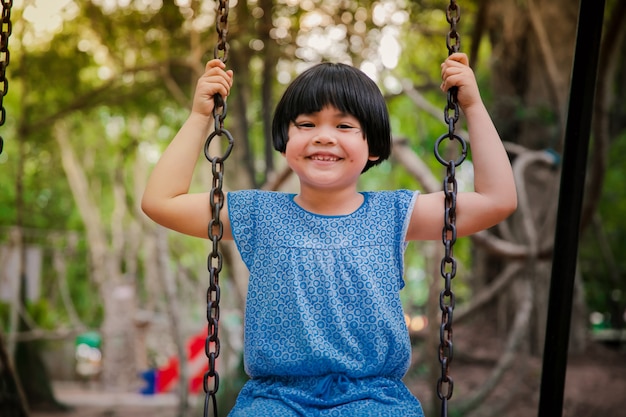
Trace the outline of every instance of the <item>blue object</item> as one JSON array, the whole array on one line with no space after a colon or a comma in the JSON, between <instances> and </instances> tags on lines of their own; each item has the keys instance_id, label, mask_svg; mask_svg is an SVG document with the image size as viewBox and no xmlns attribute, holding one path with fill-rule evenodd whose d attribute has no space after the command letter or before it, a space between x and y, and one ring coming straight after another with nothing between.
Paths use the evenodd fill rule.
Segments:
<instances>
[{"instance_id":1,"label":"blue object","mask_svg":"<svg viewBox=\"0 0 626 417\"><path fill-rule=\"evenodd\" d=\"M288 416L296 415L329 416L386 416L423 417L420 404L401 381L409 367L411 347L399 293L404 286L403 263L408 223L418 193L408 190L362 193L364 201L355 212L344 216L323 216L306 211L295 203L293 194L249 190L228 193L228 210L234 239L250 274L244 326L244 357L246 372L253 378L244 387L230 416L259 415Z\"/></svg>"}]
</instances>

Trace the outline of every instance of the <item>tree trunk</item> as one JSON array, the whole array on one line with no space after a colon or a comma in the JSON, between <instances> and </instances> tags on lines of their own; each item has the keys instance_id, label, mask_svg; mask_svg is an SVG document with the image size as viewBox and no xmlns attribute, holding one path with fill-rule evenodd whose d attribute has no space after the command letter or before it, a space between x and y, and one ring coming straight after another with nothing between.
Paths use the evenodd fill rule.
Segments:
<instances>
[{"instance_id":1,"label":"tree trunk","mask_svg":"<svg viewBox=\"0 0 626 417\"><path fill-rule=\"evenodd\" d=\"M10 356L7 350L2 332L0 332L0 409L3 410L3 416L8 417L28 417L28 410L25 398L17 375L14 370Z\"/></svg>"},{"instance_id":2,"label":"tree trunk","mask_svg":"<svg viewBox=\"0 0 626 417\"><path fill-rule=\"evenodd\" d=\"M135 330L133 319L135 312L135 290L133 281L127 283L121 270L123 241L124 193L119 178L113 178L115 205L112 221L112 236L109 240L97 202L91 192L84 168L80 164L69 138L69 127L61 120L54 125L54 136L60 148L62 162L75 200L84 222L89 244L89 248L92 270L92 277L98 285L104 305L104 319L101 327L103 342L103 356L102 381L105 388L119 390L129 390L137 380L137 371L134 352Z\"/></svg>"},{"instance_id":3,"label":"tree trunk","mask_svg":"<svg viewBox=\"0 0 626 417\"><path fill-rule=\"evenodd\" d=\"M58 410L62 408L59 404L54 395L51 381L36 344L29 342L16 342L16 336L18 332L28 330L28 324L17 314L25 306L26 298L25 294L26 288L26 256L25 241L23 232L24 218L24 173L26 140L19 142L18 172L16 180L16 227L13 231L12 243L17 249L19 258L17 274L19 278L14 288L10 318L10 338L8 342L5 373L10 391L17 395L13 406L21 406L15 409L16 414L22 412L27 415L28 408L36 408L43 406ZM10 382L9 374L11 357L14 357L15 371Z\"/></svg>"},{"instance_id":4,"label":"tree trunk","mask_svg":"<svg viewBox=\"0 0 626 417\"><path fill-rule=\"evenodd\" d=\"M493 48L491 67L493 90L498 92L490 111L503 139L521 145L528 151L561 152L567 108L567 101L576 34L578 11L577 1L557 0L552 2L504 0L488 2L488 31ZM540 248L551 248L556 221L556 211L560 170L556 162L552 165L528 161L523 153L514 156L513 162L520 195L519 211L506 221L503 229L513 242L526 246L528 258L532 266L532 271L522 271L518 279L529 279L535 292L528 347L533 354L540 355L543 349L551 267L550 252L542 254ZM497 314L500 329L508 329L516 312L519 308L512 294L499 297L500 308L496 307L501 314ZM495 273L493 256L483 256L484 262L480 269L486 271L484 285L488 286ZM584 326L584 322L576 321L571 328ZM574 345L583 348L584 342L580 341ZM572 335L580 335L576 330Z\"/></svg>"}]
</instances>

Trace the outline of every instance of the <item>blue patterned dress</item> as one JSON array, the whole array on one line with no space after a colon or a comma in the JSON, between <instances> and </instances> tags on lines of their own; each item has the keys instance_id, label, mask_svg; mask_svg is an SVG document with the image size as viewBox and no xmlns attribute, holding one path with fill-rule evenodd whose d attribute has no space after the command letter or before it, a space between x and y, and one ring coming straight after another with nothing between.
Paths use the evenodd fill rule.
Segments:
<instances>
[{"instance_id":1,"label":"blue patterned dress","mask_svg":"<svg viewBox=\"0 0 626 417\"><path fill-rule=\"evenodd\" d=\"M251 378L244 386L229 416L356 416L423 417L421 406L401 380L409 368L411 347L399 294L404 285L403 270L406 231L417 193L406 190L363 193L365 202L354 213L343 216L322 216L304 210L295 203L293 194L252 190L228 193L228 212L235 241L250 274L244 324L244 359L246 371Z\"/></svg>"}]
</instances>

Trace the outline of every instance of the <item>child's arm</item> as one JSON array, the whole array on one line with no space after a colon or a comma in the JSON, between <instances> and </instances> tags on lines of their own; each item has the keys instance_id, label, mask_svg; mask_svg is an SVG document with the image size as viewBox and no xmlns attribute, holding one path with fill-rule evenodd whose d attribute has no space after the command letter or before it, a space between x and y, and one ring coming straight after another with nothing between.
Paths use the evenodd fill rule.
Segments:
<instances>
[{"instance_id":1,"label":"child's arm","mask_svg":"<svg viewBox=\"0 0 626 417\"><path fill-rule=\"evenodd\" d=\"M233 74L231 70L226 71L223 63L216 59L208 62L204 73L197 82L191 113L161 157L150 176L141 202L142 210L152 219L163 226L185 234L206 238L208 237L208 226L211 216L208 192L195 194L188 194L194 170L199 156L203 151L204 143L210 132L213 124L212 112L214 107L213 96L219 94L226 99L232 85ZM223 209L224 238L232 238L227 215Z\"/></svg>"},{"instance_id":2,"label":"child's arm","mask_svg":"<svg viewBox=\"0 0 626 417\"><path fill-rule=\"evenodd\" d=\"M469 66L467 56L461 53L454 53L442 65L442 90L445 91L454 86L458 87L457 100L465 115L468 125L474 169L474 192L461 192L457 193L456 224L457 236L465 236L493 226L508 217L517 208L517 197L513 174L508 158L497 131L482 101L473 72ZM441 239L442 235L444 212L444 192L418 195L407 236L407 240L432 240Z\"/></svg>"}]
</instances>

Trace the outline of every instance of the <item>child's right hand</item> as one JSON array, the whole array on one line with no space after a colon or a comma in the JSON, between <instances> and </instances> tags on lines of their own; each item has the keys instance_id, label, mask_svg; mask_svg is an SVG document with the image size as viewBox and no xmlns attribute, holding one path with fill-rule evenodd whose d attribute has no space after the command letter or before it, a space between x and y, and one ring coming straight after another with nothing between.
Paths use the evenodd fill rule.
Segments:
<instances>
[{"instance_id":1,"label":"child's right hand","mask_svg":"<svg viewBox=\"0 0 626 417\"><path fill-rule=\"evenodd\" d=\"M233 70L226 71L224 63L218 59L214 59L206 63L205 72L198 80L194 96L192 107L192 112L207 117L211 116L215 105L214 100L214 94L220 94L224 99L229 95L233 82Z\"/></svg>"},{"instance_id":2,"label":"child's right hand","mask_svg":"<svg viewBox=\"0 0 626 417\"><path fill-rule=\"evenodd\" d=\"M476 79L473 71L469 65L469 60L466 54L457 52L449 56L441 65L441 70L442 82L441 87L442 91L446 92L453 87L458 87L458 91L457 100L463 111L465 111L472 106L476 104L482 105L482 102Z\"/></svg>"}]
</instances>

